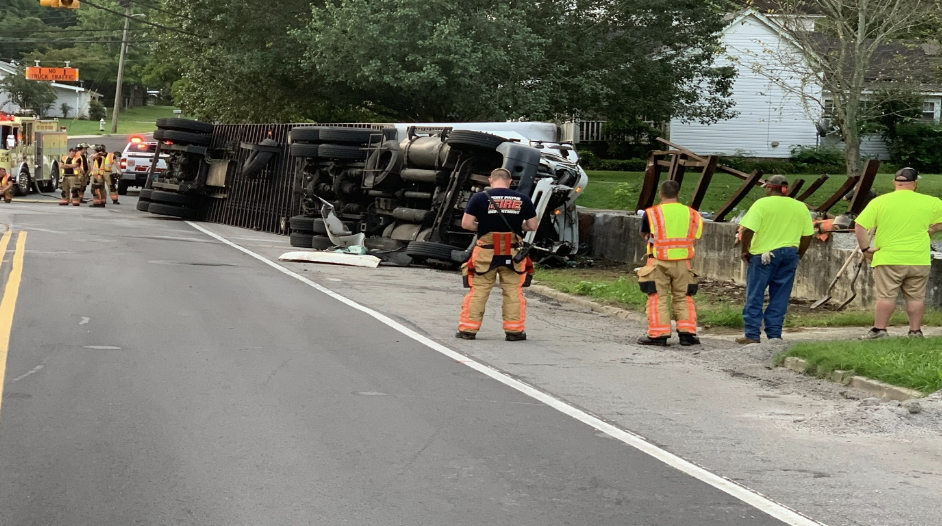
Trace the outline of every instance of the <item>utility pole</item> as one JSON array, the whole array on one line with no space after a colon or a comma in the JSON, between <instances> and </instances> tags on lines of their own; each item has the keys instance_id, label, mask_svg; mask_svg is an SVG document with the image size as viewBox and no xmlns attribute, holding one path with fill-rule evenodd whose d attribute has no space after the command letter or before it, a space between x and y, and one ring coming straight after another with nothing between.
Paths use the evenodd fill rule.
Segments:
<instances>
[{"instance_id":1,"label":"utility pole","mask_svg":"<svg viewBox=\"0 0 942 526\"><path fill-rule=\"evenodd\" d=\"M125 58L128 46L128 37L131 14L131 0L123 0L121 3L125 6L125 21L118 68L116 88L112 119L111 134L117 133L118 120L118 116L122 100L122 88Z\"/></svg>"}]
</instances>

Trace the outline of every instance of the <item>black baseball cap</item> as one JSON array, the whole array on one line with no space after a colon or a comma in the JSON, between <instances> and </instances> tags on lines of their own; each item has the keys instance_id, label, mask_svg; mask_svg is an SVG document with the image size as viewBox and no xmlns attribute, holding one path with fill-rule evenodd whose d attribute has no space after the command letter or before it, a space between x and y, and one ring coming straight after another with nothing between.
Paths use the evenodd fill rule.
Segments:
<instances>
[{"instance_id":1,"label":"black baseball cap","mask_svg":"<svg viewBox=\"0 0 942 526\"><path fill-rule=\"evenodd\" d=\"M899 182L913 182L921 178L918 172L914 169L909 167L905 167L896 172L894 179L894 181Z\"/></svg>"}]
</instances>

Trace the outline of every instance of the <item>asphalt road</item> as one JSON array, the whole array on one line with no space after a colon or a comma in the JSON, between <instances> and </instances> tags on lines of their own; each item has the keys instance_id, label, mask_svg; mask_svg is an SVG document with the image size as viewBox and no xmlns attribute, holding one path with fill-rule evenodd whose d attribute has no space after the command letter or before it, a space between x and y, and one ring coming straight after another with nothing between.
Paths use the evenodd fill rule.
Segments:
<instances>
[{"instance_id":1,"label":"asphalt road","mask_svg":"<svg viewBox=\"0 0 942 526\"><path fill-rule=\"evenodd\" d=\"M0 220L14 230L0 272L5 284L4 302L0 302L0 331L11 293L19 291L12 323L0 420L0 525L318 524L389 525L686 525L719 526L784 524L753 507L413 339L364 312L342 303L183 223L135 211L135 198L122 198L122 205L96 209L20 203L0 209Z\"/></svg>"}]
</instances>

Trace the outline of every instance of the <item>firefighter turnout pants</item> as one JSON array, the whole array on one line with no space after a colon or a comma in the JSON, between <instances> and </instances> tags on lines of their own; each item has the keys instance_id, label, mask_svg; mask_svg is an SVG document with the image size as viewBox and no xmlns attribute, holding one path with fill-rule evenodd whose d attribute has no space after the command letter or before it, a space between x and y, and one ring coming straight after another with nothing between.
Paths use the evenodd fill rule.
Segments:
<instances>
[{"instance_id":1,"label":"firefighter turnout pants","mask_svg":"<svg viewBox=\"0 0 942 526\"><path fill-rule=\"evenodd\" d=\"M61 179L60 187L62 192L61 196L60 205L67 205L71 201L73 205L78 206L81 204L80 183L77 176L66 176Z\"/></svg>"},{"instance_id":2,"label":"firefighter turnout pants","mask_svg":"<svg viewBox=\"0 0 942 526\"><path fill-rule=\"evenodd\" d=\"M119 201L119 197L118 190L119 182L121 175L109 172L105 173L106 190L109 191L111 200L116 205Z\"/></svg>"},{"instance_id":3,"label":"firefighter turnout pants","mask_svg":"<svg viewBox=\"0 0 942 526\"><path fill-rule=\"evenodd\" d=\"M690 266L690 260L679 260L669 261L659 260L649 257L647 265L638 271L638 278L641 289L648 297L646 311L648 322L648 337L655 338L671 336L671 311L673 313L678 333L695 334L697 325L695 305L693 299L698 287L695 275Z\"/></svg>"},{"instance_id":4,"label":"firefighter turnout pants","mask_svg":"<svg viewBox=\"0 0 942 526\"><path fill-rule=\"evenodd\" d=\"M13 189L13 184L12 182L0 187L0 193L2 193L3 198L6 203L10 203L14 194Z\"/></svg>"},{"instance_id":5,"label":"firefighter turnout pants","mask_svg":"<svg viewBox=\"0 0 942 526\"><path fill-rule=\"evenodd\" d=\"M499 266L482 273L469 273L466 277L469 289L463 300L460 316L458 331L476 333L480 330L484 316L486 303L493 288L498 280L502 293L502 307L503 329L506 333L517 333L525 331L526 303L522 290L527 278L527 273L518 273L514 268L507 266Z\"/></svg>"}]
</instances>

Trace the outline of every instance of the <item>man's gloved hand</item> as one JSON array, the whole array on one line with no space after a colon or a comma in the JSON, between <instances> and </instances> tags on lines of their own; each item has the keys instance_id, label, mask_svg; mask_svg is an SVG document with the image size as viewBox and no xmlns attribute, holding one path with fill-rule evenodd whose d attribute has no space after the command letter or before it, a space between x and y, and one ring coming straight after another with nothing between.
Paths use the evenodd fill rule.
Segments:
<instances>
[{"instance_id":1,"label":"man's gloved hand","mask_svg":"<svg viewBox=\"0 0 942 526\"><path fill-rule=\"evenodd\" d=\"M775 258L774 254L770 251L761 254L761 261L763 265L767 265L771 263L772 258Z\"/></svg>"}]
</instances>

